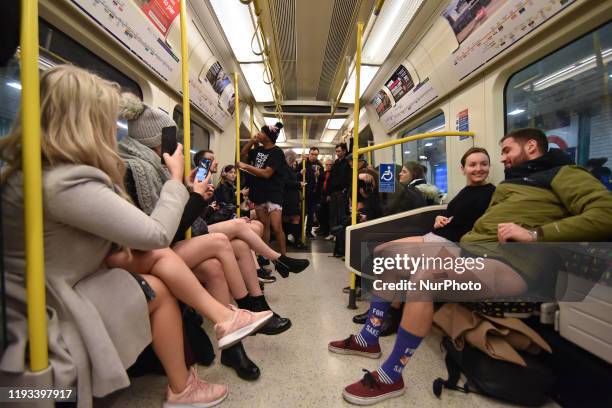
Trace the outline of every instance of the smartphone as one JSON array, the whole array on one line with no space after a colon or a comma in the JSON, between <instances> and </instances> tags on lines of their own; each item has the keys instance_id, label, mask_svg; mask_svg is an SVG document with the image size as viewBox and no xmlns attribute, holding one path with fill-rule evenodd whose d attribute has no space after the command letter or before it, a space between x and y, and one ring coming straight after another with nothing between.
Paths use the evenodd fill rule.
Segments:
<instances>
[{"instance_id":1,"label":"smartphone","mask_svg":"<svg viewBox=\"0 0 612 408\"><path fill-rule=\"evenodd\" d=\"M211 160L207 159L202 159L198 165L198 168L196 174L196 178L197 178L199 182L201 182L205 179L208 174L211 162Z\"/></svg>"},{"instance_id":2,"label":"smartphone","mask_svg":"<svg viewBox=\"0 0 612 408\"><path fill-rule=\"evenodd\" d=\"M171 155L176 151L178 142L177 141L177 128L174 126L170 126L162 128L162 139L161 152L162 156L161 160L162 164L166 164L165 163L163 156L164 153L167 153Z\"/></svg>"}]
</instances>

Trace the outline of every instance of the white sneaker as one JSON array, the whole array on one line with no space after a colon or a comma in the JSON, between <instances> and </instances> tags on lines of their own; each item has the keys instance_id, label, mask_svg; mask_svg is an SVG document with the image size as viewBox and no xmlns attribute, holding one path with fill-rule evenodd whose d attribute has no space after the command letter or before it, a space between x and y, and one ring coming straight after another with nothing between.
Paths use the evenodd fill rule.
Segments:
<instances>
[{"instance_id":1,"label":"white sneaker","mask_svg":"<svg viewBox=\"0 0 612 408\"><path fill-rule=\"evenodd\" d=\"M332 234L328 235L329 236L325 237L325 240L334 240L335 236L334 238L334 235L330 235Z\"/></svg>"},{"instance_id":2,"label":"white sneaker","mask_svg":"<svg viewBox=\"0 0 612 408\"><path fill-rule=\"evenodd\" d=\"M292 234L288 234L287 237L287 241L289 241L291 243L295 243L295 239L293 235Z\"/></svg>"}]
</instances>

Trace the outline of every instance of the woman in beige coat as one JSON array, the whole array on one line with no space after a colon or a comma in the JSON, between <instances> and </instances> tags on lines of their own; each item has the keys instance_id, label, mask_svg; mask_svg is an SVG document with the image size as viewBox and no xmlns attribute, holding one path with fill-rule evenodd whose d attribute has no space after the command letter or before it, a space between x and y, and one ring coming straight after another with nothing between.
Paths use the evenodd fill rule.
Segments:
<instances>
[{"instance_id":1,"label":"woman in beige coat","mask_svg":"<svg viewBox=\"0 0 612 408\"><path fill-rule=\"evenodd\" d=\"M181 316L174 295L179 295L177 287L171 286L172 293L160 279L149 274L142 276L155 293L148 304L137 280L124 270L104 268L103 262L114 243L121 247L144 251L168 247L178 226L188 193L182 183L182 149L166 157L172 177L163 186L159 201L149 217L138 209L128 199L123 188L124 167L116 151L116 123L119 97L118 86L76 67L62 66L45 71L41 79L41 132L43 173L44 242L50 366L55 387L68 387L76 382L79 407L92 406L91 396L103 396L130 384L125 370L151 340L169 378L166 406L212 406L226 398L227 387L199 380L195 369L188 370L184 362ZM1 178L7 290L8 337L10 344L1 357L0 368L2 385L25 384L32 375L27 371L26 354L28 341L26 308L23 215L23 176L21 170L21 126L18 118L11 133L0 145L0 158L7 163ZM219 324L222 335L233 332L248 319L243 313L225 308L217 313L224 316ZM211 302L210 307L225 307Z\"/></svg>"}]
</instances>

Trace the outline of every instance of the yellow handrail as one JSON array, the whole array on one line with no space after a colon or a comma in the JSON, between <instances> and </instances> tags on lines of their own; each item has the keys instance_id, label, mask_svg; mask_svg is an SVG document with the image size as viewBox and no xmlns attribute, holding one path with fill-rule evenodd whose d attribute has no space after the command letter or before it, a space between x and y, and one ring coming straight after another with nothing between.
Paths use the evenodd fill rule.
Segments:
<instances>
[{"instance_id":1,"label":"yellow handrail","mask_svg":"<svg viewBox=\"0 0 612 408\"><path fill-rule=\"evenodd\" d=\"M352 163L353 168L352 191L352 203L351 226L357 223L356 205L357 199L357 174L359 143L359 122L360 100L360 87L362 43L362 39L364 24L359 21L357 29L357 38L355 75L356 81L355 87L354 118L352 154L353 152ZM356 308L355 300L356 300L355 292L356 278L355 274L351 272L349 285L350 289L349 303L348 307L353 309Z\"/></svg>"},{"instance_id":2,"label":"yellow handrail","mask_svg":"<svg viewBox=\"0 0 612 408\"><path fill-rule=\"evenodd\" d=\"M306 231L305 213L306 197L306 185L305 187L306 179L306 159L305 155L306 139L307 120L304 116L303 120L302 145L302 183L303 181L302 190L302 214L301 221L302 219L301 237L302 243L305 243Z\"/></svg>"},{"instance_id":3,"label":"yellow handrail","mask_svg":"<svg viewBox=\"0 0 612 408\"><path fill-rule=\"evenodd\" d=\"M391 140L387 142L382 143L375 145L373 145L358 149L358 154L363 154L372 151L415 140L428 138L435 137L458 136L462 136L473 137L475 133L471 132L450 131L448 132L433 132L408 136L404 138ZM355 174L355 168L354 171Z\"/></svg>"},{"instance_id":4,"label":"yellow handrail","mask_svg":"<svg viewBox=\"0 0 612 408\"><path fill-rule=\"evenodd\" d=\"M236 134L235 138L236 144L236 163L239 163L241 161L240 154L240 120L239 116L240 104L239 94L238 73L234 71L233 77L234 81L235 103L235 108L234 112L235 116L235 128ZM236 179L235 183L236 189L236 199L237 203L236 214L237 218L240 218L241 214L240 203L240 171L236 168Z\"/></svg>"},{"instance_id":5,"label":"yellow handrail","mask_svg":"<svg viewBox=\"0 0 612 408\"><path fill-rule=\"evenodd\" d=\"M46 369L48 365L48 349L44 259L43 220L41 151L39 73L38 62L39 58L38 27L38 0L22 0L21 5L21 29L20 36L21 58L22 106L22 156L24 183L25 246L26 250L26 281L30 371L37 372Z\"/></svg>"},{"instance_id":6,"label":"yellow handrail","mask_svg":"<svg viewBox=\"0 0 612 408\"><path fill-rule=\"evenodd\" d=\"M180 18L181 40L181 54L182 76L182 87L183 97L182 101L183 109L183 130L184 175L187 179L191 172L191 143L190 120L190 106L189 83L189 67L188 54L187 31L187 24L186 5L185 0L181 0L180 5ZM191 239L191 227L186 232L186 239Z\"/></svg>"}]
</instances>

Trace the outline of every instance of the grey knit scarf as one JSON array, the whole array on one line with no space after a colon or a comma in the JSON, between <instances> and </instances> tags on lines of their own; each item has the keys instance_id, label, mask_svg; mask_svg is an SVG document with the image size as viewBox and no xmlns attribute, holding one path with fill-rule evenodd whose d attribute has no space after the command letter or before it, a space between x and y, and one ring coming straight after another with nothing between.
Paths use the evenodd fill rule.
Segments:
<instances>
[{"instance_id":1,"label":"grey knit scarf","mask_svg":"<svg viewBox=\"0 0 612 408\"><path fill-rule=\"evenodd\" d=\"M150 148L130 137L126 135L119 143L118 150L127 167L131 170L136 188L139 206L146 214L150 215L155 207L164 183L169 179L169 174L167 170L161 163L160 157Z\"/></svg>"}]
</instances>

